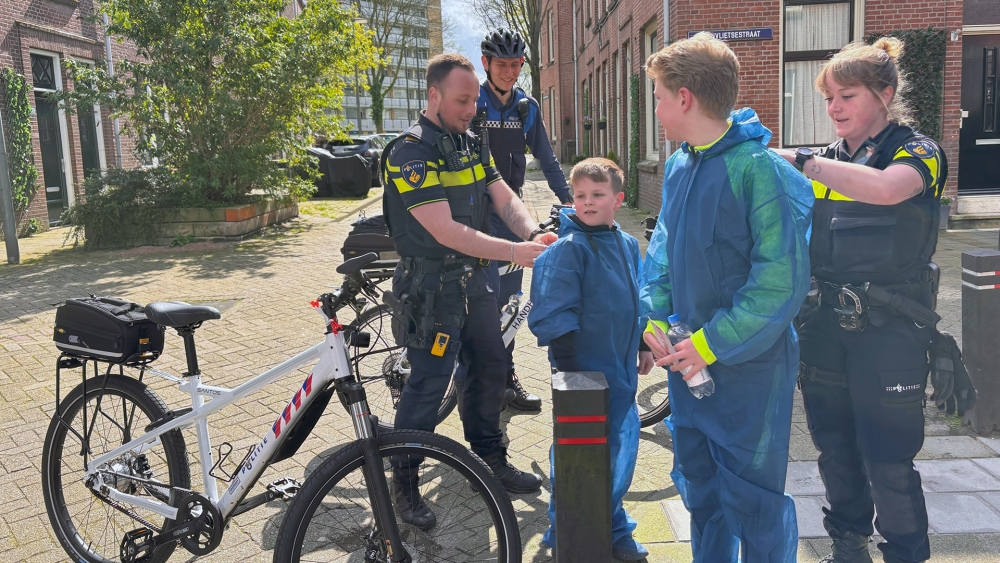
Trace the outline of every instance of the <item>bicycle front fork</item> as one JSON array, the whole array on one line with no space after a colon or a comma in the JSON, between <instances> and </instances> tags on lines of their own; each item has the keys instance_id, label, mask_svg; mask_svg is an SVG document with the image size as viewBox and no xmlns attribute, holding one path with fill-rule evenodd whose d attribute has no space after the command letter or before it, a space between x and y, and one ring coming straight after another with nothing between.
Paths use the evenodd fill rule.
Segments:
<instances>
[{"instance_id":1,"label":"bicycle front fork","mask_svg":"<svg viewBox=\"0 0 1000 563\"><path fill-rule=\"evenodd\" d=\"M346 396L353 424L364 455L364 474L369 497L377 525L381 531L388 553L389 563L409 563L413 560L403 545L391 501L391 496L383 467L378 445L377 420L370 412L364 388L359 382L346 380L337 383L337 390Z\"/></svg>"}]
</instances>

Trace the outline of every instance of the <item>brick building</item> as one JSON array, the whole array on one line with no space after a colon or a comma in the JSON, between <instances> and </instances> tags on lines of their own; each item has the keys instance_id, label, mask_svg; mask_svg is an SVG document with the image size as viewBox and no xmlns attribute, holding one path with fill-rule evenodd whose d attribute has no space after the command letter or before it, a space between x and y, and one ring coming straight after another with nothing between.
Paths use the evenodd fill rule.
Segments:
<instances>
[{"instance_id":1,"label":"brick building","mask_svg":"<svg viewBox=\"0 0 1000 563\"><path fill-rule=\"evenodd\" d=\"M851 41L862 39L867 33L931 27L947 29L942 136L942 145L949 159L950 179L948 193L953 196L958 188L959 140L961 113L963 0L918 0L904 3L882 0L566 0L550 4L553 8L543 16L541 46L544 67L541 73L542 106L558 158L567 162L573 154L604 155L613 150L626 170L631 124L628 117L633 104L638 108L640 208L653 212L659 210L663 164L676 145L665 141L654 115L652 85L642 70L646 58L667 43L700 31L744 31L727 40L741 62L741 83L737 107L752 106L774 135L770 147L825 145L835 140L823 100L811 84L823 60ZM634 102L629 95L629 82L638 76L638 97ZM584 131L584 115L594 120L591 131ZM997 0L965 0L988 4Z\"/></svg>"}]
</instances>

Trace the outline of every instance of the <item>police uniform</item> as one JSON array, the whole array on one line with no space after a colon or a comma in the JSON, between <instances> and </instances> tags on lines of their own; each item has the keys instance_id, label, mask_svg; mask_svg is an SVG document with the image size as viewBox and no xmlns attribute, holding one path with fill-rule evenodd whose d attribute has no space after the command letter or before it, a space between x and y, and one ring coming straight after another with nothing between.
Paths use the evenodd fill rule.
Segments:
<instances>
[{"instance_id":1,"label":"police uniform","mask_svg":"<svg viewBox=\"0 0 1000 563\"><path fill-rule=\"evenodd\" d=\"M537 102L518 87L513 88L510 98L506 104L502 104L487 82L482 82L477 105L480 124L488 131L489 147L498 171L509 187L521 198L527 164L525 146L529 147L534 158L538 160L550 188L562 204L571 201L570 189L550 144ZM517 270L499 277L498 303L501 308L507 303L510 297L521 290L524 270ZM521 238L511 230L497 214L492 214L491 235L514 242L521 242ZM512 372L514 367L511 355L508 368ZM505 267L510 262L499 262L499 267ZM514 345L513 341L507 349L511 353Z\"/></svg>"},{"instance_id":2,"label":"police uniform","mask_svg":"<svg viewBox=\"0 0 1000 563\"><path fill-rule=\"evenodd\" d=\"M901 164L915 169L923 180L923 192L898 204L883 206L856 202L814 181L815 201L810 256L814 290L798 319L801 350L800 382L811 436L820 453L819 466L831 508L824 508L824 525L833 538L871 536L874 532L872 521L877 509L876 527L886 542L879 545L887 562L917 562L929 559L928 522L919 476L912 461L922 446L924 433L924 391L929 367L927 356L934 322L919 323L914 319L933 310L937 282L931 258L936 248L939 201L947 180L947 160L935 141L902 125L889 124L880 134L850 153L842 139L823 150L819 156L883 169Z\"/></svg>"},{"instance_id":3,"label":"police uniform","mask_svg":"<svg viewBox=\"0 0 1000 563\"><path fill-rule=\"evenodd\" d=\"M406 337L411 373L397 408L395 427L434 431L438 409L449 381L459 349L469 368L460 408L466 438L475 452L483 457L503 449L499 420L506 379L506 356L497 319L497 301L485 270L490 261L465 256L437 242L410 213L414 208L433 202L448 202L453 220L482 232L488 232L491 201L486 186L502 179L488 155L481 154L477 142L470 134L450 135L422 115L418 123L392 142L383 159L384 213L401 259L393 277L393 293L409 310L396 340ZM458 152L447 156L442 153L437 143L447 137Z\"/></svg>"}]
</instances>

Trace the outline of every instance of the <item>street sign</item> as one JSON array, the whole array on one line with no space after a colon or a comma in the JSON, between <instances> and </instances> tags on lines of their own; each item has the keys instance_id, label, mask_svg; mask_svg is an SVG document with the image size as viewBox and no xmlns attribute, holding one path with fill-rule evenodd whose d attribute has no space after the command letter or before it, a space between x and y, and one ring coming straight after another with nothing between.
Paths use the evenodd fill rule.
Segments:
<instances>
[{"instance_id":1,"label":"street sign","mask_svg":"<svg viewBox=\"0 0 1000 563\"><path fill-rule=\"evenodd\" d=\"M773 29L769 27L764 28L735 29L727 30L706 30L718 39L724 41L768 40L773 39ZM688 31L688 38L693 37L699 31Z\"/></svg>"}]
</instances>

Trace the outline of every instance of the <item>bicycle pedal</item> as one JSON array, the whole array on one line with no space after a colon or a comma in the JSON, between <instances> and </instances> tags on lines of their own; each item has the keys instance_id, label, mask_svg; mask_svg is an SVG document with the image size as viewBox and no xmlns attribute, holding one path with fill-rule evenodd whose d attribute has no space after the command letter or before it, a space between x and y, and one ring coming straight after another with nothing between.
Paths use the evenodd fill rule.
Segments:
<instances>
[{"instance_id":1,"label":"bicycle pedal","mask_svg":"<svg viewBox=\"0 0 1000 563\"><path fill-rule=\"evenodd\" d=\"M296 495L301 488L301 483L295 479L287 477L284 477L276 480L266 486L267 490L285 500L290 500Z\"/></svg>"},{"instance_id":2,"label":"bicycle pedal","mask_svg":"<svg viewBox=\"0 0 1000 563\"><path fill-rule=\"evenodd\" d=\"M120 558L123 563L143 563L150 561L150 557L153 545L153 539L154 535L151 529L143 527L126 533L123 538L120 548Z\"/></svg>"}]
</instances>

